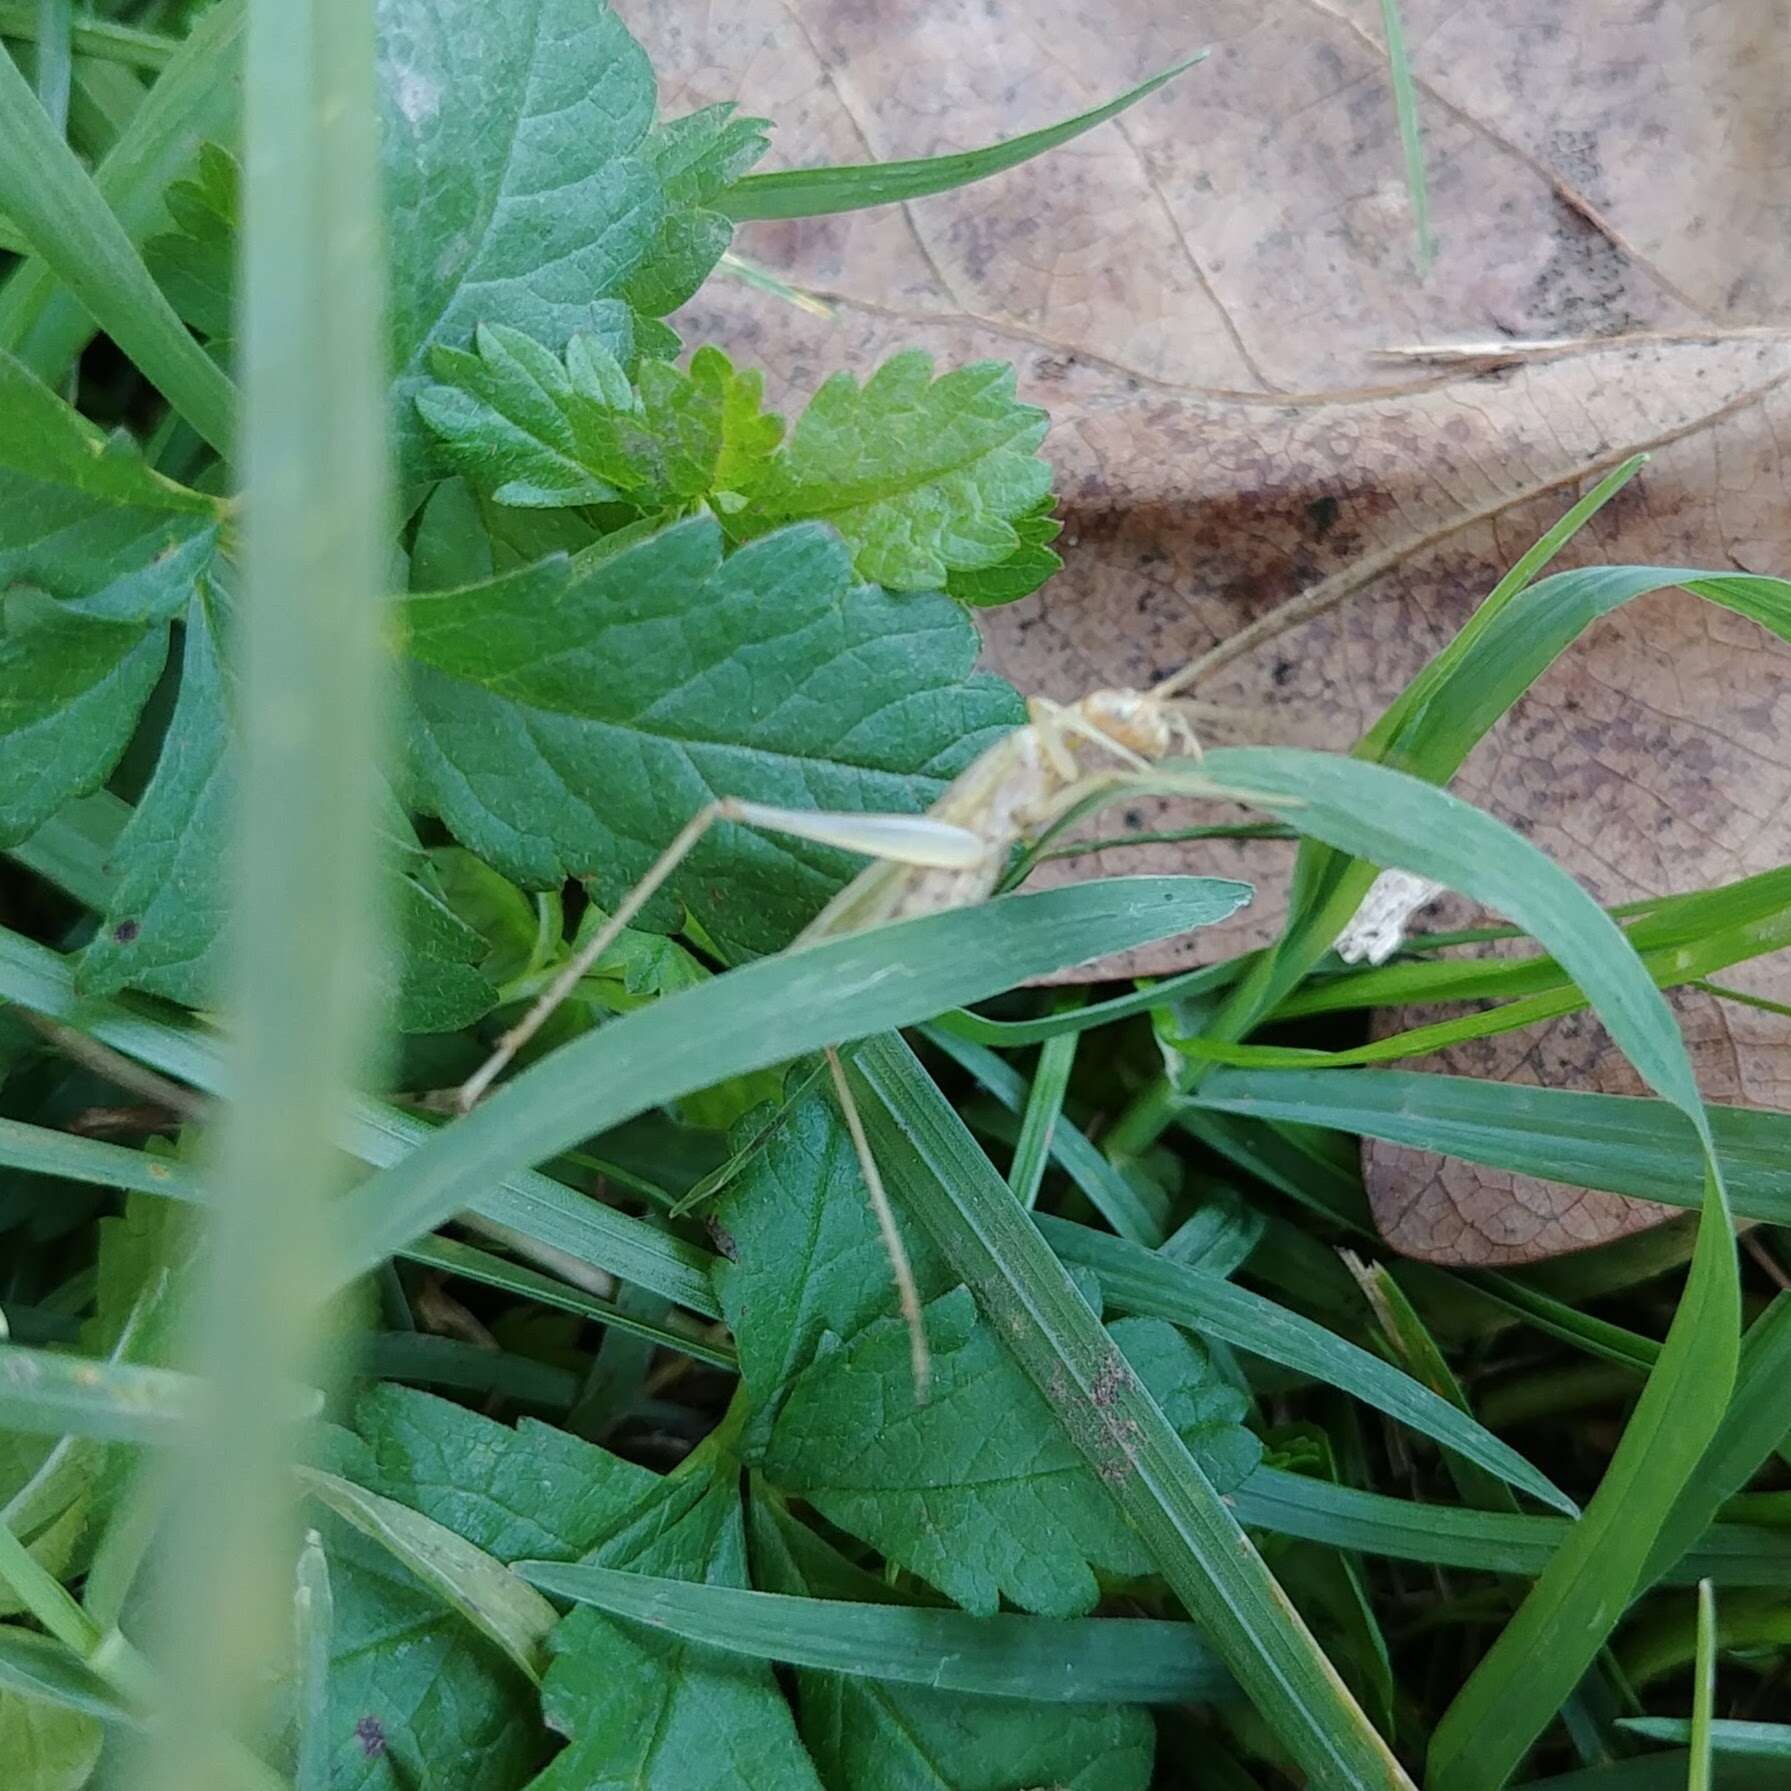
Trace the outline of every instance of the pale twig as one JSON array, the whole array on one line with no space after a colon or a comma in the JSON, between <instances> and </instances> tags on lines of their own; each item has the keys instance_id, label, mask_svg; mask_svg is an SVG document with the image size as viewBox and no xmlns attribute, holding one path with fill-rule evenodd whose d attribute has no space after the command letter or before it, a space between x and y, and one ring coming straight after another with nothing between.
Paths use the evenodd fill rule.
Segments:
<instances>
[{"instance_id":1,"label":"pale twig","mask_svg":"<svg viewBox=\"0 0 1791 1791\"><path fill-rule=\"evenodd\" d=\"M17 1005L11 1009L61 1053L105 1079L189 1122L201 1118L205 1110L205 1102L196 1092L166 1078L71 1027Z\"/></svg>"}]
</instances>

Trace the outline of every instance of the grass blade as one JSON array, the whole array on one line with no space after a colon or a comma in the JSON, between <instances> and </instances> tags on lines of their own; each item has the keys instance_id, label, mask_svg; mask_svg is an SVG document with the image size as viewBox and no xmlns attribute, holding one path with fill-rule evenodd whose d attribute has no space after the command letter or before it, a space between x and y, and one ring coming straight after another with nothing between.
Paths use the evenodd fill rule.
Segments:
<instances>
[{"instance_id":1,"label":"grass blade","mask_svg":"<svg viewBox=\"0 0 1791 1791\"><path fill-rule=\"evenodd\" d=\"M217 1141L217 1187L198 1346L206 1387L204 1418L186 1458L166 1584L175 1589L161 1632L169 1717L152 1744L145 1782L166 1790L222 1780L228 1753L220 1715L254 1707L264 1673L289 1654L292 1572L299 1545L289 1414L269 1390L328 1375L317 1327L345 1167L335 1142L375 1038L370 974L382 925L373 767L383 758L383 611L392 529L385 400L385 274L375 101L373 9L359 0L250 0L240 338L246 401L241 461L252 502L243 543L244 602L235 640L243 739L229 992L233 1085Z\"/></svg>"},{"instance_id":2,"label":"grass blade","mask_svg":"<svg viewBox=\"0 0 1791 1791\"><path fill-rule=\"evenodd\" d=\"M1421 276L1428 273L1434 259L1435 243L1431 225L1428 186L1418 117L1416 89L1411 70L1397 0L1381 0L1381 15L1402 149L1407 189L1412 209L1417 267Z\"/></svg>"},{"instance_id":3,"label":"grass blade","mask_svg":"<svg viewBox=\"0 0 1791 1791\"><path fill-rule=\"evenodd\" d=\"M240 101L238 66L244 19L242 0L215 0L171 57L164 72L93 175L93 184L128 240L138 244L166 219L162 196L169 184L188 169L201 141L234 142ZM97 326L72 289L61 288L55 268L35 259L16 269L0 290L0 346L14 353L47 383L58 387Z\"/></svg>"},{"instance_id":4,"label":"grass blade","mask_svg":"<svg viewBox=\"0 0 1791 1791\"><path fill-rule=\"evenodd\" d=\"M36 14L34 87L44 111L58 135L66 135L72 75L72 0L38 0Z\"/></svg>"},{"instance_id":5,"label":"grass blade","mask_svg":"<svg viewBox=\"0 0 1791 1791\"><path fill-rule=\"evenodd\" d=\"M0 53L0 205L34 251L187 422L220 452L227 447L234 426L235 396L231 383L182 323L153 280L126 231L9 56Z\"/></svg>"},{"instance_id":6,"label":"grass blade","mask_svg":"<svg viewBox=\"0 0 1791 1791\"><path fill-rule=\"evenodd\" d=\"M1265 798L1302 832L1367 863L1411 870L1475 897L1525 927L1566 968L1645 1081L1682 1114L1700 1143L1704 1172L1702 1216L1691 1272L1669 1335L1596 1495L1566 1542L1446 1713L1431 1740L1430 1777L1434 1791L1491 1791L1508 1783L1527 1751L1580 1680L1642 1579L1653 1534L1672 1507L1712 1438L1735 1378L1740 1322L1739 1282L1728 1207L1709 1122L1673 1015L1614 921L1554 861L1492 818L1419 779L1365 762L1288 749L1215 749L1202 763L1203 774L1228 788ZM1519 613L1520 597L1498 619Z\"/></svg>"},{"instance_id":7,"label":"grass blade","mask_svg":"<svg viewBox=\"0 0 1791 1791\"><path fill-rule=\"evenodd\" d=\"M84 17L71 19L72 48L80 55L150 71L161 70L178 50L180 40L106 19ZM0 37L35 42L41 33L44 0L5 0L0 5Z\"/></svg>"},{"instance_id":8,"label":"grass blade","mask_svg":"<svg viewBox=\"0 0 1791 1791\"><path fill-rule=\"evenodd\" d=\"M745 176L714 199L713 208L734 220L795 218L822 215L911 200L949 191L1002 172L1055 148L1126 110L1204 59L1204 51L1157 74L1097 108L1033 132L975 150L911 160L778 171Z\"/></svg>"},{"instance_id":9,"label":"grass blade","mask_svg":"<svg viewBox=\"0 0 1791 1791\"><path fill-rule=\"evenodd\" d=\"M1264 1467L1259 1469L1231 1497L1239 1521L1251 1527L1386 1558L1527 1578L1539 1576L1568 1540L1574 1525L1566 1518L1501 1513L1415 1502ZM1791 1536L1782 1527L1724 1522L1711 1527L1665 1577L1665 1584L1691 1584L1706 1576L1721 1586L1791 1589Z\"/></svg>"},{"instance_id":10,"label":"grass blade","mask_svg":"<svg viewBox=\"0 0 1791 1791\"><path fill-rule=\"evenodd\" d=\"M1765 1759L1791 1760L1791 1724L1713 1718L1706 1726L1710 1747L1719 1754L1733 1754ZM1619 1726L1628 1733L1647 1739L1671 1743L1685 1743L1691 1739L1694 1723L1683 1718L1619 1718Z\"/></svg>"},{"instance_id":11,"label":"grass blade","mask_svg":"<svg viewBox=\"0 0 1791 1791\"><path fill-rule=\"evenodd\" d=\"M1671 1105L1644 1098L1502 1084L1418 1071L1347 1069L1272 1071L1220 1069L1186 1099L1198 1110L1336 1129L1562 1182L1680 1206L1697 1205L1702 1151ZM1791 1225L1791 1115L1714 1105L1707 1109L1731 1204L1741 1218Z\"/></svg>"},{"instance_id":12,"label":"grass blade","mask_svg":"<svg viewBox=\"0 0 1791 1791\"><path fill-rule=\"evenodd\" d=\"M0 1427L28 1434L81 1436L108 1441L159 1444L178 1442L187 1432L196 1408L195 1388L189 1377L173 1371L0 1343Z\"/></svg>"},{"instance_id":13,"label":"grass blade","mask_svg":"<svg viewBox=\"0 0 1791 1791\"><path fill-rule=\"evenodd\" d=\"M1688 1791L1710 1791L1712 1776L1711 1724L1714 1716L1717 1639L1715 1594L1712 1583L1705 1578L1697 1586L1697 1651L1695 1667L1693 1712L1691 1722Z\"/></svg>"},{"instance_id":14,"label":"grass blade","mask_svg":"<svg viewBox=\"0 0 1791 1791\"><path fill-rule=\"evenodd\" d=\"M106 1723L132 1723L139 1720L108 1683L86 1666L80 1654L63 1641L8 1626L0 1628L0 1691L82 1712Z\"/></svg>"},{"instance_id":15,"label":"grass blade","mask_svg":"<svg viewBox=\"0 0 1791 1791\"><path fill-rule=\"evenodd\" d=\"M943 1010L1119 948L1214 922L1240 906L1246 886L1199 879L1130 878L999 900L819 942L747 966L635 1011L561 1048L498 1090L492 1098L350 1196L341 1218L344 1249L333 1279L340 1284L477 1200L493 1180L657 1105L725 1079L885 1028L917 1023Z\"/></svg>"},{"instance_id":16,"label":"grass blade","mask_svg":"<svg viewBox=\"0 0 1791 1791\"><path fill-rule=\"evenodd\" d=\"M1113 1389L1113 1344L1073 1282L943 1097L898 1037L884 1036L862 1043L852 1058L872 1147L901 1211L924 1225L1076 1443L1104 1473L1102 1480L1244 1691L1315 1786L1359 1791L1411 1784L1156 1404L1131 1374Z\"/></svg>"},{"instance_id":17,"label":"grass blade","mask_svg":"<svg viewBox=\"0 0 1791 1791\"><path fill-rule=\"evenodd\" d=\"M800 1597L650 1576L589 1565L524 1560L512 1571L546 1593L746 1657L976 1695L1069 1703L1201 1703L1236 1696L1236 1685L1191 1624L1147 1619L1052 1619L1012 1614L974 1616L955 1610Z\"/></svg>"},{"instance_id":18,"label":"grass blade","mask_svg":"<svg viewBox=\"0 0 1791 1791\"><path fill-rule=\"evenodd\" d=\"M1105 1296L1119 1311L1163 1318L1305 1374L1395 1418L1554 1509L1574 1515L1578 1507L1545 1476L1466 1413L1397 1368L1274 1301L1212 1275L1196 1272L1159 1254L1048 1215L1037 1222L1059 1260L1095 1271Z\"/></svg>"},{"instance_id":19,"label":"grass blade","mask_svg":"<svg viewBox=\"0 0 1791 1791\"><path fill-rule=\"evenodd\" d=\"M334 1607L327 1560L319 1533L308 1531L299 1555L294 1600L296 1697L295 1791L329 1791L333 1734L330 1722L329 1675L334 1623Z\"/></svg>"},{"instance_id":20,"label":"grass blade","mask_svg":"<svg viewBox=\"0 0 1791 1791\"><path fill-rule=\"evenodd\" d=\"M1074 1064L1079 1036L1072 1032L1053 1037L1041 1048L1022 1114L1021 1127L1009 1173L1009 1182L1019 1203L1029 1211L1035 1208Z\"/></svg>"}]
</instances>

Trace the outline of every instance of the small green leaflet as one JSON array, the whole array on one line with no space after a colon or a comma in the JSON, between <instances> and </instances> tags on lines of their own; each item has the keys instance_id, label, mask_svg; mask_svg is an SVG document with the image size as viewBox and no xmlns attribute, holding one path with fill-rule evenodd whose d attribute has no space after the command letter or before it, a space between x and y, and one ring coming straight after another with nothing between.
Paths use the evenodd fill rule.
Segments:
<instances>
[{"instance_id":1,"label":"small green leaflet","mask_svg":"<svg viewBox=\"0 0 1791 1791\"><path fill-rule=\"evenodd\" d=\"M217 341L227 337L233 326L233 290L239 221L241 173L234 156L215 143L201 144L195 177L171 184L164 199L177 230L150 238L143 246L144 261L179 315L202 335Z\"/></svg>"},{"instance_id":2,"label":"small green leaflet","mask_svg":"<svg viewBox=\"0 0 1791 1791\"><path fill-rule=\"evenodd\" d=\"M947 780L1023 715L1017 696L999 681L972 673L978 637L961 610L944 598L900 599L854 581L840 540L816 525L787 529L723 558L720 526L705 516L680 523L589 567L554 561L458 591L410 597L398 607L410 661L412 794L466 845L524 887L552 887L570 874L589 878L599 904L613 907L700 807L727 793L789 807L918 811L934 801ZM730 961L781 949L856 867L849 855L731 827L715 830L685 862L643 923L663 929L678 924L679 901Z\"/></svg>"},{"instance_id":3,"label":"small green leaflet","mask_svg":"<svg viewBox=\"0 0 1791 1791\"><path fill-rule=\"evenodd\" d=\"M1003 362L979 362L934 379L932 357L917 349L894 354L863 386L847 371L827 379L798 422L787 447L771 461L747 508L728 525L742 537L799 519L825 519L848 540L859 575L896 590L939 589L952 574L984 571L1012 558L1025 543L1016 524L1050 497L1050 468L1036 453L1048 427L1046 412L1016 401L1014 368Z\"/></svg>"},{"instance_id":4,"label":"small green leaflet","mask_svg":"<svg viewBox=\"0 0 1791 1791\"><path fill-rule=\"evenodd\" d=\"M15 1693L0 1682L0 1780L12 1791L79 1791L90 1782L99 1760L105 1734L100 1722L90 1714Z\"/></svg>"},{"instance_id":5,"label":"small green leaflet","mask_svg":"<svg viewBox=\"0 0 1791 1791\"><path fill-rule=\"evenodd\" d=\"M724 354L712 347L698 350L686 375L663 361L640 361L637 392L625 372L626 340L574 335L562 360L521 332L499 325L480 326L476 353L440 347L430 361L440 383L421 391L416 402L450 465L502 504L538 508L623 503L646 515L669 511L703 498L733 509L782 434L781 419L761 413L761 375L736 373Z\"/></svg>"},{"instance_id":6,"label":"small green leaflet","mask_svg":"<svg viewBox=\"0 0 1791 1791\"><path fill-rule=\"evenodd\" d=\"M1041 1614L1073 1617L1093 1607L1096 1571L1147 1573L1150 1558L1120 1524L1085 1461L962 1287L952 1287L937 1253L922 1235L906 1238L925 1308L933 1371L929 1404L915 1406L905 1326L896 1314L888 1267L842 1126L829 1102L816 1095L795 1110L718 1206L726 1260L714 1271L717 1291L736 1336L766 1477L974 1612L994 1611L1002 1598ZM1203 1348L1161 1321L1128 1319L1109 1327L1115 1346L1112 1373L1143 1377L1221 1492L1241 1483L1258 1462L1256 1442L1242 1426L1243 1398L1219 1380Z\"/></svg>"},{"instance_id":7,"label":"small green leaflet","mask_svg":"<svg viewBox=\"0 0 1791 1791\"><path fill-rule=\"evenodd\" d=\"M653 321L688 298L728 245L728 225L706 203L764 150L763 126L719 108L654 129L655 83L646 55L602 0L536 0L533 5L492 7L481 0L381 0L379 71L392 286L393 408L401 481L413 491L442 468L413 401L428 381L432 348L465 344L481 323L515 327L556 352L593 323L593 306L606 299L624 299L640 316L638 346L660 357L675 351L676 336Z\"/></svg>"},{"instance_id":8,"label":"small green leaflet","mask_svg":"<svg viewBox=\"0 0 1791 1791\"><path fill-rule=\"evenodd\" d=\"M979 607L993 607L1010 603L1031 594L1062 568L1063 561L1049 544L1060 535L1063 525L1050 514L1054 499L1046 498L1032 511L1015 519L1014 527L1020 545L1005 559L986 569L949 572L943 588L955 599Z\"/></svg>"}]
</instances>

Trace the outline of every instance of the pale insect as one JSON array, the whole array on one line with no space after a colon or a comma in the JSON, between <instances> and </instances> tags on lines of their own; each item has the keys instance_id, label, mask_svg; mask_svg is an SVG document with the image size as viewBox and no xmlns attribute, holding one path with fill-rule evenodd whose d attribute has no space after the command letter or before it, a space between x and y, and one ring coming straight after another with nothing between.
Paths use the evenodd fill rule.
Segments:
<instances>
[{"instance_id":1,"label":"pale insect","mask_svg":"<svg viewBox=\"0 0 1791 1791\"><path fill-rule=\"evenodd\" d=\"M726 820L871 855L874 861L840 891L794 942L794 947L894 920L981 902L993 893L1015 845L1035 838L1093 793L1135 781L1168 758L1201 756L1193 721L1199 715L1236 715L1169 697L1179 677L1152 691L1101 690L1065 706L1035 697L1028 704L1029 721L990 747L959 775L925 815L806 812L729 797L710 803L693 816L646 873L458 1092L457 1105L468 1111L712 826ZM827 1048L829 1069L891 1265L910 1336L917 1392L924 1399L928 1364L918 1294L893 1214L836 1050ZM1223 797L1230 793L1195 772L1177 774L1174 787L1187 794ZM1105 763L1085 767L1082 756Z\"/></svg>"}]
</instances>

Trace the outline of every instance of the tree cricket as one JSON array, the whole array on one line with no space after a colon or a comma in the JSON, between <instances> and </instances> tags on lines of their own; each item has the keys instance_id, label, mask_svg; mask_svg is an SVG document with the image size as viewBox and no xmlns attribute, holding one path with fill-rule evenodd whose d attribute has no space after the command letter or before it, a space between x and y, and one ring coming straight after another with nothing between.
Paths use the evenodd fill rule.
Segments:
<instances>
[{"instance_id":1,"label":"tree cricket","mask_svg":"<svg viewBox=\"0 0 1791 1791\"><path fill-rule=\"evenodd\" d=\"M1038 697L1028 701L1028 721L987 749L956 778L926 814L805 812L725 796L706 805L689 820L646 873L458 1092L457 1106L467 1112L713 825L740 823L868 855L873 859L808 925L788 949L888 922L981 902L994 892L1015 846L1034 839L1092 795L1148 780L1156 793L1166 793L1163 760L1201 758L1195 718L1237 720L1237 713L1172 697L1182 675L1149 691L1102 689L1065 706ZM918 1293L899 1230L836 1049L828 1047L827 1064L890 1263L909 1333L917 1393L924 1401L928 1364ZM1169 775L1175 793L1224 799L1231 793L1193 771Z\"/></svg>"}]
</instances>

